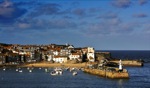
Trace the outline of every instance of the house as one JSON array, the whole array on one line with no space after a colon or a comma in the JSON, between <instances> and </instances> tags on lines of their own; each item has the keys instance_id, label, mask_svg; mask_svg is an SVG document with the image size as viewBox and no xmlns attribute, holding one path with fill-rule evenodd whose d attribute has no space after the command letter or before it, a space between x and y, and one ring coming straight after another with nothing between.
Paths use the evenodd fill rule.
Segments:
<instances>
[{"instance_id":1,"label":"house","mask_svg":"<svg viewBox=\"0 0 150 88\"><path fill-rule=\"evenodd\" d=\"M68 45L68 49L74 49L74 46L72 45Z\"/></svg>"},{"instance_id":2,"label":"house","mask_svg":"<svg viewBox=\"0 0 150 88\"><path fill-rule=\"evenodd\" d=\"M64 49L68 47L65 45L55 45L55 49L56 48Z\"/></svg>"},{"instance_id":3,"label":"house","mask_svg":"<svg viewBox=\"0 0 150 88\"><path fill-rule=\"evenodd\" d=\"M95 51L93 47L88 47L87 50L88 50L87 53L87 59L91 62L95 62Z\"/></svg>"},{"instance_id":4,"label":"house","mask_svg":"<svg viewBox=\"0 0 150 88\"><path fill-rule=\"evenodd\" d=\"M71 55L69 55L69 59L71 60L75 60L80 59L81 55L80 57L80 54L76 53L71 53Z\"/></svg>"},{"instance_id":5,"label":"house","mask_svg":"<svg viewBox=\"0 0 150 88\"><path fill-rule=\"evenodd\" d=\"M88 51L87 47L83 47L82 50L83 54L85 55Z\"/></svg>"},{"instance_id":6,"label":"house","mask_svg":"<svg viewBox=\"0 0 150 88\"><path fill-rule=\"evenodd\" d=\"M59 55L62 56L67 56L71 54L71 50L69 49L61 49Z\"/></svg>"},{"instance_id":7,"label":"house","mask_svg":"<svg viewBox=\"0 0 150 88\"><path fill-rule=\"evenodd\" d=\"M13 53L7 53L6 57L6 61L5 59L6 63L8 63L21 62L21 58L20 58L19 54Z\"/></svg>"},{"instance_id":8,"label":"house","mask_svg":"<svg viewBox=\"0 0 150 88\"><path fill-rule=\"evenodd\" d=\"M48 54L47 57L47 61L52 61L53 59L53 55L52 54Z\"/></svg>"},{"instance_id":9,"label":"house","mask_svg":"<svg viewBox=\"0 0 150 88\"><path fill-rule=\"evenodd\" d=\"M58 56L59 52L57 51L53 51L53 54L56 56Z\"/></svg>"},{"instance_id":10,"label":"house","mask_svg":"<svg viewBox=\"0 0 150 88\"><path fill-rule=\"evenodd\" d=\"M5 55L1 53L0 54L0 64L4 64L5 62Z\"/></svg>"},{"instance_id":11,"label":"house","mask_svg":"<svg viewBox=\"0 0 150 88\"><path fill-rule=\"evenodd\" d=\"M68 57L66 56L54 56L53 59L54 62L59 63L66 63L68 59Z\"/></svg>"}]
</instances>

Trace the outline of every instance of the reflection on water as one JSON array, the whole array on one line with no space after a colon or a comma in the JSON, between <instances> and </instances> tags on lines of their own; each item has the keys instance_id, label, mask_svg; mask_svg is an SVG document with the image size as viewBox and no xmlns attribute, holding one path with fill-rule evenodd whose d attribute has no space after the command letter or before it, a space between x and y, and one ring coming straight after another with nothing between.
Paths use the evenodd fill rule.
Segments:
<instances>
[{"instance_id":1,"label":"reflection on water","mask_svg":"<svg viewBox=\"0 0 150 88\"><path fill-rule=\"evenodd\" d=\"M124 80L120 79L118 81L119 86L122 87L123 85L123 81Z\"/></svg>"}]
</instances>

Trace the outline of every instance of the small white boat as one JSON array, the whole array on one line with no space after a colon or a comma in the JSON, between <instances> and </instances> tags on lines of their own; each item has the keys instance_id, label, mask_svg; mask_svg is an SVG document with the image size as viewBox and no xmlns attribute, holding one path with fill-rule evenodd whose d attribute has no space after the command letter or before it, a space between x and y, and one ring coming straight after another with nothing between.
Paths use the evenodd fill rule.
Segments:
<instances>
[{"instance_id":1,"label":"small white boat","mask_svg":"<svg viewBox=\"0 0 150 88\"><path fill-rule=\"evenodd\" d=\"M54 75L58 75L59 74L55 71L52 71L50 74L54 76Z\"/></svg>"},{"instance_id":2,"label":"small white boat","mask_svg":"<svg viewBox=\"0 0 150 88\"><path fill-rule=\"evenodd\" d=\"M45 72L48 72L48 70L49 69L45 68Z\"/></svg>"},{"instance_id":3,"label":"small white boat","mask_svg":"<svg viewBox=\"0 0 150 88\"><path fill-rule=\"evenodd\" d=\"M63 71L57 71L58 74L61 75L63 74Z\"/></svg>"},{"instance_id":4,"label":"small white boat","mask_svg":"<svg viewBox=\"0 0 150 88\"><path fill-rule=\"evenodd\" d=\"M5 69L7 68L3 68L3 71L7 70Z\"/></svg>"},{"instance_id":5,"label":"small white boat","mask_svg":"<svg viewBox=\"0 0 150 88\"><path fill-rule=\"evenodd\" d=\"M21 73L24 71L20 70L18 71Z\"/></svg>"},{"instance_id":6,"label":"small white boat","mask_svg":"<svg viewBox=\"0 0 150 88\"><path fill-rule=\"evenodd\" d=\"M27 67L27 71L28 70L31 68Z\"/></svg>"},{"instance_id":7,"label":"small white boat","mask_svg":"<svg viewBox=\"0 0 150 88\"><path fill-rule=\"evenodd\" d=\"M61 68L57 68L53 70L57 73L57 74L62 75L63 71Z\"/></svg>"},{"instance_id":8,"label":"small white boat","mask_svg":"<svg viewBox=\"0 0 150 88\"><path fill-rule=\"evenodd\" d=\"M29 72L31 73L32 71L30 68Z\"/></svg>"},{"instance_id":9,"label":"small white boat","mask_svg":"<svg viewBox=\"0 0 150 88\"><path fill-rule=\"evenodd\" d=\"M75 70L72 74L73 76L77 75L77 72Z\"/></svg>"},{"instance_id":10,"label":"small white boat","mask_svg":"<svg viewBox=\"0 0 150 88\"><path fill-rule=\"evenodd\" d=\"M63 70L60 68L55 68L54 71L51 72L51 75L62 75L63 74Z\"/></svg>"},{"instance_id":11,"label":"small white boat","mask_svg":"<svg viewBox=\"0 0 150 88\"><path fill-rule=\"evenodd\" d=\"M17 67L16 71L19 71Z\"/></svg>"}]
</instances>

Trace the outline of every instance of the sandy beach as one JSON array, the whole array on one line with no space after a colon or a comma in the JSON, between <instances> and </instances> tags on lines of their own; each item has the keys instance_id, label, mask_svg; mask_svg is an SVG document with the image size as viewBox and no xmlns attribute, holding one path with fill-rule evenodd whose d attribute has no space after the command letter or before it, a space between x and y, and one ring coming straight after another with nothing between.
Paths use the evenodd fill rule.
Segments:
<instances>
[{"instance_id":1,"label":"sandy beach","mask_svg":"<svg viewBox=\"0 0 150 88\"><path fill-rule=\"evenodd\" d=\"M23 65L20 67L74 67L79 68L87 66L86 65L86 63L79 63L75 64L65 63L51 63L41 62L39 63L35 63Z\"/></svg>"}]
</instances>

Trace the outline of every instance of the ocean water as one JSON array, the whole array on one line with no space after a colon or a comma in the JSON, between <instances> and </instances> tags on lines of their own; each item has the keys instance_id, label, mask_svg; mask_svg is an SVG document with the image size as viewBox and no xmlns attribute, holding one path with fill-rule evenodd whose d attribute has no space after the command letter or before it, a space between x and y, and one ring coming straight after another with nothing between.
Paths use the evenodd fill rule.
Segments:
<instances>
[{"instance_id":1,"label":"ocean water","mask_svg":"<svg viewBox=\"0 0 150 88\"><path fill-rule=\"evenodd\" d=\"M139 59L137 60L141 59L145 61L146 62L150 62L150 50L144 50L146 51L142 50L106 50L108 51L104 50L102 51L110 52L112 57L114 58L121 59L134 59L132 60L137 59Z\"/></svg>"},{"instance_id":2,"label":"ocean water","mask_svg":"<svg viewBox=\"0 0 150 88\"><path fill-rule=\"evenodd\" d=\"M23 68L23 72L21 73L15 71L15 68L7 68L4 72L2 68L0 68L0 88L150 88L150 63L144 63L144 66L142 67L125 67L128 71L130 75L130 78L128 79L111 79L97 76L88 74L83 72L80 70L78 70L78 74L77 76L73 76L69 71L65 71L64 70L63 75L57 76L52 76L48 73L45 73L44 68L40 69L38 68L34 68L32 73L28 73L27 68ZM128 55L128 58L131 58L133 52L135 51L130 52L131 56L128 54L124 54L126 53L122 51L122 53L123 54ZM139 55L143 57L147 56L143 54L144 55ZM149 60L146 58L150 58L150 57L146 57L145 61L146 60ZM121 52L119 52L120 54L121 54ZM147 55L149 56L148 53ZM141 54L143 53L139 53ZM138 54L137 56L139 56Z\"/></svg>"}]
</instances>

